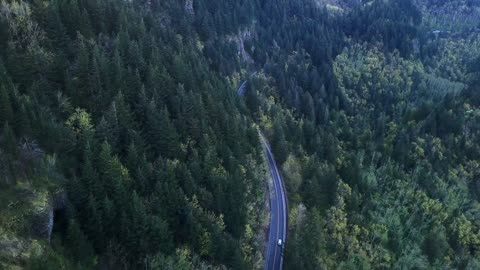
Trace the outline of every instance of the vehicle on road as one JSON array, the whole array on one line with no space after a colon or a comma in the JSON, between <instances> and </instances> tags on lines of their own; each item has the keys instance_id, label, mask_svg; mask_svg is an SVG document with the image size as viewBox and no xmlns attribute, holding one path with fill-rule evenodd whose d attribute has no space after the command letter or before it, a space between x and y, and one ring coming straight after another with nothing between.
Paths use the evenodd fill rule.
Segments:
<instances>
[{"instance_id":1,"label":"vehicle on road","mask_svg":"<svg viewBox=\"0 0 480 270\"><path fill-rule=\"evenodd\" d=\"M280 246L282 246L283 242L282 239L278 239L277 245Z\"/></svg>"}]
</instances>

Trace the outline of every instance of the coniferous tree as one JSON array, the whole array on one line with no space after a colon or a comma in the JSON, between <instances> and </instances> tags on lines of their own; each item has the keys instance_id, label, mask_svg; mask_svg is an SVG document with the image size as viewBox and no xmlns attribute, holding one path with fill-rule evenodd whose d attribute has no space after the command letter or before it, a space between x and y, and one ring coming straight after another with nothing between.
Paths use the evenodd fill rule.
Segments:
<instances>
[{"instance_id":1,"label":"coniferous tree","mask_svg":"<svg viewBox=\"0 0 480 270\"><path fill-rule=\"evenodd\" d=\"M94 243L94 247L98 250L102 250L106 245L105 236L103 232L103 227L101 213L98 206L97 202L92 194L90 194L86 205L85 206L85 210L86 214L84 223L85 225L85 230L88 236Z\"/></svg>"},{"instance_id":2,"label":"coniferous tree","mask_svg":"<svg viewBox=\"0 0 480 270\"><path fill-rule=\"evenodd\" d=\"M3 126L2 135L2 145L6 153L11 156L12 159L16 159L18 156L18 149L16 140L15 135L13 131L8 122L5 122Z\"/></svg>"},{"instance_id":3,"label":"coniferous tree","mask_svg":"<svg viewBox=\"0 0 480 270\"><path fill-rule=\"evenodd\" d=\"M477 73L468 71L468 63L477 53L477 33L454 33L464 16L453 15L455 25L433 18L428 1L334 1L326 7L317 1L234 0L214 1L153 1L36 0L2 2L0 21L0 75L0 125L11 130L0 134L0 169L34 184L20 186L24 189L34 188L37 195L64 185L74 209L55 217L53 244L35 261L39 268L99 268L129 269L154 267L195 269L211 264L234 269L251 269L252 251L262 249L253 241L247 241L247 228L259 228L265 195L264 159L257 127L267 135L289 194L289 235L285 249L285 267L295 269L442 268L476 268L479 225L475 221L475 200L478 196L478 175L479 143ZM247 97L235 98L235 87L248 78ZM432 27L450 29L450 36L431 37ZM433 6L450 6L462 2L458 12L476 5L454 0ZM73 223L64 231L60 222L64 214ZM338 4L344 12L331 11ZM422 23L420 12L427 15ZM31 155L33 162L23 162Z\"/></svg>"},{"instance_id":4,"label":"coniferous tree","mask_svg":"<svg viewBox=\"0 0 480 270\"><path fill-rule=\"evenodd\" d=\"M77 259L81 266L88 267L92 267L94 260L94 253L93 249L88 240L80 228L78 224L74 221L70 221L68 227L66 240L72 243L76 243L70 249L71 257Z\"/></svg>"},{"instance_id":5,"label":"coniferous tree","mask_svg":"<svg viewBox=\"0 0 480 270\"><path fill-rule=\"evenodd\" d=\"M178 156L180 148L179 149L178 135L175 128L171 122L170 118L169 113L166 107L162 109L158 109L154 102L150 102L147 114L147 129L148 139L149 143L153 146L156 153L161 155L167 157L173 158Z\"/></svg>"},{"instance_id":6,"label":"coniferous tree","mask_svg":"<svg viewBox=\"0 0 480 270\"><path fill-rule=\"evenodd\" d=\"M275 121L274 124L274 131L272 143L272 150L275 154L275 157L277 161L281 164L286 160L288 152L288 146L287 142L285 138L284 130L279 121Z\"/></svg>"},{"instance_id":7,"label":"coniferous tree","mask_svg":"<svg viewBox=\"0 0 480 270\"><path fill-rule=\"evenodd\" d=\"M7 122L12 123L13 123L13 118L14 116L9 94L6 88L0 83L0 123L3 127Z\"/></svg>"}]
</instances>

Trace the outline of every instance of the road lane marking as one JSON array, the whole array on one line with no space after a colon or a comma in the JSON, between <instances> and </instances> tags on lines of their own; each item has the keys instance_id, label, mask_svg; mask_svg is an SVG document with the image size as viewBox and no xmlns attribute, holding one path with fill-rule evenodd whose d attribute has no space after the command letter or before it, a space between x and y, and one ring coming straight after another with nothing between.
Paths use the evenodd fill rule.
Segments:
<instances>
[{"instance_id":1,"label":"road lane marking","mask_svg":"<svg viewBox=\"0 0 480 270\"><path fill-rule=\"evenodd\" d=\"M283 240L285 240L286 236L286 223L287 225L286 215L285 215L287 210L286 207L286 201L284 192L283 188L283 184L280 188L281 192L280 192L282 199L282 208L284 216L283 221L284 219L283 228ZM275 166L275 170L277 174L277 176L279 180L279 184L282 184L283 181L281 181L281 177L278 170L277 166ZM272 155L272 159L273 161L273 157Z\"/></svg>"},{"instance_id":2,"label":"road lane marking","mask_svg":"<svg viewBox=\"0 0 480 270\"><path fill-rule=\"evenodd\" d=\"M269 159L271 165L273 164L274 169L273 171L274 175L275 189L276 194L280 193L282 208L283 209L285 215L286 208L285 210L285 198L283 192L283 187L280 187L280 192L278 192L278 187L281 183L281 177L279 173L278 169L274 161L273 154L268 146L265 139L262 137L263 140L268 152L267 155ZM283 233L282 235L284 239L286 235L286 217L284 214L283 222L284 220L283 229ZM278 246L276 246L276 251L278 250ZM282 255L280 255L280 259L282 260ZM277 240L278 238L278 230L277 232ZM277 227L279 230L279 223ZM276 259L276 252L275 254L275 261ZM280 265L280 270L282 267L282 265ZM277 207L279 211L278 205L277 203ZM280 218L279 216L278 219Z\"/></svg>"},{"instance_id":3,"label":"road lane marking","mask_svg":"<svg viewBox=\"0 0 480 270\"><path fill-rule=\"evenodd\" d=\"M280 224L280 209L278 203L278 182L277 184L278 179L278 175L274 174L276 173L274 161L270 151L267 154L269 160L270 166L271 167L273 166L274 170L270 169L272 177L273 177L274 187L277 200L277 223L276 225L277 229L276 236L274 244L275 244L274 256L273 265L275 269L275 267L276 259L278 251L278 246L277 242L279 238ZM268 145L266 145L266 146L268 150ZM265 145L267 143L264 141Z\"/></svg>"},{"instance_id":4,"label":"road lane marking","mask_svg":"<svg viewBox=\"0 0 480 270\"><path fill-rule=\"evenodd\" d=\"M278 187L278 186L283 184L281 182L281 177L277 167L274 159L273 154L266 141L266 140L261 132L259 132L262 141L267 151L267 158L271 168L272 166L274 170L270 169L270 173L273 178L275 193L277 200L277 232L275 242L279 241L278 240L280 227L279 220L280 222L280 213L281 213L278 202L278 196L280 196L281 204L282 209L284 214L282 220L284 220L282 237L285 238L286 234L286 217L285 212L286 210L285 195L283 192L283 186L280 187L280 193ZM275 270L275 266L278 249L278 245L279 244L275 243L273 267ZM282 269L282 263L283 259L280 253L280 263L279 267ZM267 263L268 267L270 265ZM284 239L281 240L284 241Z\"/></svg>"},{"instance_id":5,"label":"road lane marking","mask_svg":"<svg viewBox=\"0 0 480 270\"><path fill-rule=\"evenodd\" d=\"M276 199L278 196L278 192L276 180L275 170L273 169L272 168L272 164L274 165L272 160L272 156L270 150L262 133L260 135L263 143L267 151L267 157L270 168L269 170L272 177L275 197ZM273 249L274 255L273 262L270 262L273 264L273 268L275 268L275 264L278 251L278 244L275 243L278 241L279 225L279 213L278 199L276 205L277 209L277 223L276 225L277 229L276 233L276 237L273 241L274 247L275 245L274 250Z\"/></svg>"},{"instance_id":6,"label":"road lane marking","mask_svg":"<svg viewBox=\"0 0 480 270\"><path fill-rule=\"evenodd\" d=\"M259 129L259 133L263 143L267 151L267 157L271 168L272 166L274 170L270 169L270 173L273 178L273 182L275 191L274 202L276 199L277 215L277 226L276 238L272 240L275 247L274 252L273 270L275 270L276 257L278 252L278 243L280 227L280 214L281 212L279 206L278 197L280 196L281 205L283 212L283 216L282 220L284 221L283 226L283 232L282 237L283 245L286 235L286 228L285 230L286 223L286 219L285 198L282 181L275 162L273 155L269 146L266 140L263 135ZM240 86L236 95L243 96L247 82L246 79ZM279 266L282 270L282 264L283 258L281 253L280 256L280 264ZM256 72L253 72L250 77L255 76ZM267 259L267 266L269 266L269 259ZM271 253L267 251L268 257ZM280 186L280 192L279 192L278 186Z\"/></svg>"}]
</instances>

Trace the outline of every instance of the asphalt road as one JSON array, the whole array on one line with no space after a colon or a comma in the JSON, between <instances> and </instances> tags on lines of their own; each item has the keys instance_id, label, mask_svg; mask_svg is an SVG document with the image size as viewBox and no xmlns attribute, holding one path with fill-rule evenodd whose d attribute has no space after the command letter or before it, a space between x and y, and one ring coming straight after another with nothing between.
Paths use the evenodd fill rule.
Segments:
<instances>
[{"instance_id":1,"label":"asphalt road","mask_svg":"<svg viewBox=\"0 0 480 270\"><path fill-rule=\"evenodd\" d=\"M281 177L269 145L263 134L260 133L261 140L266 150L268 164L273 181L273 188L270 193L270 204L271 208L270 223L269 238L265 268L267 270L275 270L283 268L283 251L285 244L287 228L287 203L283 181ZM278 245L278 240L282 239L282 246Z\"/></svg>"},{"instance_id":2,"label":"asphalt road","mask_svg":"<svg viewBox=\"0 0 480 270\"><path fill-rule=\"evenodd\" d=\"M244 81L238 89L237 91L237 95L242 96L243 96L246 90L247 82L248 81Z\"/></svg>"},{"instance_id":3,"label":"asphalt road","mask_svg":"<svg viewBox=\"0 0 480 270\"><path fill-rule=\"evenodd\" d=\"M267 249L267 255L265 263L265 270L281 270L283 267L283 251L285 244L287 229L287 200L285 192L284 184L278 169L272 152L269 144L263 134L259 130L260 137L266 153L268 165L273 181L270 191L270 220L269 239ZM247 89L247 81L244 81L238 89L237 94L242 97ZM282 246L278 245L278 241L280 238L282 242ZM255 76L256 72L254 72L249 76Z\"/></svg>"},{"instance_id":4,"label":"asphalt road","mask_svg":"<svg viewBox=\"0 0 480 270\"><path fill-rule=\"evenodd\" d=\"M247 85L248 81L246 79L240 86L237 91L237 95L239 96L243 96L244 95L246 90L247 90ZM255 76L257 73L258 72L253 72L250 74L250 78Z\"/></svg>"}]
</instances>

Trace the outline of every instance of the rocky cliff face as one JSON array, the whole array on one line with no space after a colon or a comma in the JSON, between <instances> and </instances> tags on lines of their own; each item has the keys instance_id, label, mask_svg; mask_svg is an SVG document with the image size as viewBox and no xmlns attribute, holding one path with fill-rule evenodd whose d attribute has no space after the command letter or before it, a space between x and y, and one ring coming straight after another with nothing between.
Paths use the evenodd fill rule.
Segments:
<instances>
[{"instance_id":1,"label":"rocky cliff face","mask_svg":"<svg viewBox=\"0 0 480 270\"><path fill-rule=\"evenodd\" d=\"M237 47L237 52L241 60L247 63L253 63L253 59L252 58L246 50L245 47L245 42L252 39L253 38L253 34L252 30L248 29L244 29L235 35L227 36L227 40L231 42L235 42L235 43Z\"/></svg>"},{"instance_id":2,"label":"rocky cliff face","mask_svg":"<svg viewBox=\"0 0 480 270\"><path fill-rule=\"evenodd\" d=\"M343 12L344 11L348 11L362 4L362 0L315 0L320 6L324 6L331 10L339 11Z\"/></svg>"},{"instance_id":3,"label":"rocky cliff face","mask_svg":"<svg viewBox=\"0 0 480 270\"><path fill-rule=\"evenodd\" d=\"M51 197L49 192L42 188L35 188L29 185L25 185L17 188L0 190L0 201L7 203L0 205L0 269L11 269L22 263L30 257L31 250L40 242L44 243L48 242L53 228L53 210Z\"/></svg>"},{"instance_id":4,"label":"rocky cliff face","mask_svg":"<svg viewBox=\"0 0 480 270\"><path fill-rule=\"evenodd\" d=\"M194 15L194 13L193 0L186 0L185 3L185 11L188 13L186 14Z\"/></svg>"},{"instance_id":5,"label":"rocky cliff face","mask_svg":"<svg viewBox=\"0 0 480 270\"><path fill-rule=\"evenodd\" d=\"M16 178L5 179L7 174L1 174L3 168L0 164L0 269L15 269L29 260L35 250L47 248L50 241L55 221L55 212L65 208L67 199L65 192L55 184L54 178L62 177L53 168L54 158L45 156L42 150L33 142L22 139L18 146L18 159L9 164L14 164ZM28 173L32 170L29 165L34 167L38 175L32 176ZM0 151L0 163L2 160L2 155Z\"/></svg>"},{"instance_id":6,"label":"rocky cliff face","mask_svg":"<svg viewBox=\"0 0 480 270\"><path fill-rule=\"evenodd\" d=\"M55 221L55 212L63 210L66 206L66 193L62 191L52 195L48 201L46 206L36 213L34 221L30 224L34 235L38 237L46 239L50 242L52 234Z\"/></svg>"}]
</instances>

